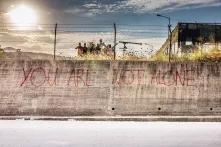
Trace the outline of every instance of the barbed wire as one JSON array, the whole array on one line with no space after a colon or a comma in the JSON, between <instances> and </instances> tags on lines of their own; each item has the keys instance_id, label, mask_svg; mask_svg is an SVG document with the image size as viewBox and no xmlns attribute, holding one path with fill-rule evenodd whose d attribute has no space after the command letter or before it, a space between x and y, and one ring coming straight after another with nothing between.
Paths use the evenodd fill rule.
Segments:
<instances>
[{"instance_id":1,"label":"barbed wire","mask_svg":"<svg viewBox=\"0 0 221 147\"><path fill-rule=\"evenodd\" d=\"M43 46L41 47L47 48L45 47L52 49L54 45L55 33L55 24L40 24L32 25L34 24L20 25L11 23L9 24L0 24L0 45L16 48L26 47L22 44L28 44L30 47L34 45L38 47ZM58 24L56 29L57 37L57 50L61 55L66 52L71 50L69 49L75 50L75 46L80 42L87 42L87 43L91 42L98 43L100 39L104 40L106 44L112 44L114 47L114 28L113 24ZM159 38L166 38L168 33L168 29L166 25L152 24L116 24L117 30L117 46L119 41L132 41L139 42L139 39L144 39L161 37ZM142 49L140 52L135 50L133 51L128 49L127 54L132 54L130 53L136 54L140 53L141 54L145 54L150 52L146 49ZM151 41L146 42L152 46L153 46ZM151 53L153 49L151 46L151 48Z\"/></svg>"},{"instance_id":2,"label":"barbed wire","mask_svg":"<svg viewBox=\"0 0 221 147\"><path fill-rule=\"evenodd\" d=\"M60 24L60 23L56 25L61 26L111 26L109 27L113 26L114 22L113 24L97 24L99 23L95 24L96 23L92 24L85 24L81 23L79 24ZM121 24L115 24L118 26L134 26L139 27L144 26L149 27L153 26L158 27L167 27L167 25L151 24L123 24L119 23ZM55 24L25 24L27 25L22 25L25 26L55 26ZM0 26L19 26L15 23L1 23Z\"/></svg>"}]
</instances>

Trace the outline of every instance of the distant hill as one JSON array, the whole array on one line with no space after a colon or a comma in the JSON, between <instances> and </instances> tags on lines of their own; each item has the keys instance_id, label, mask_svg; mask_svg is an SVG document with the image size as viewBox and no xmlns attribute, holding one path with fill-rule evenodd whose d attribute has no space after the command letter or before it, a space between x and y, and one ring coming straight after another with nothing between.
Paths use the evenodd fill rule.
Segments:
<instances>
[{"instance_id":1,"label":"distant hill","mask_svg":"<svg viewBox=\"0 0 221 147\"><path fill-rule=\"evenodd\" d=\"M14 52L7 52L3 53L0 57L0 60L13 60L11 59L18 60L53 60L54 58L54 56L50 54L41 53L25 52L16 51ZM66 60L69 58L58 56L56 56L56 59L61 60Z\"/></svg>"}]
</instances>

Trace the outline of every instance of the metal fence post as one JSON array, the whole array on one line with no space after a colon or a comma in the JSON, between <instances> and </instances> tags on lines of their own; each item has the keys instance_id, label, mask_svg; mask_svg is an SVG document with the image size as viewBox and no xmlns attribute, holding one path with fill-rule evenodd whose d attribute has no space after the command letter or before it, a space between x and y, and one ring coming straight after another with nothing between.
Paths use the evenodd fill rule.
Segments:
<instances>
[{"instance_id":1,"label":"metal fence post","mask_svg":"<svg viewBox=\"0 0 221 147\"><path fill-rule=\"evenodd\" d=\"M172 50L172 35L171 24L170 17L169 19L169 23L168 27L169 31L169 39L170 43L169 48L169 62L171 62Z\"/></svg>"},{"instance_id":2,"label":"metal fence post","mask_svg":"<svg viewBox=\"0 0 221 147\"><path fill-rule=\"evenodd\" d=\"M57 22L55 25L55 29L54 34L55 32L54 37L54 60L56 60L56 52L57 38Z\"/></svg>"},{"instance_id":3,"label":"metal fence post","mask_svg":"<svg viewBox=\"0 0 221 147\"><path fill-rule=\"evenodd\" d=\"M114 49L113 47L114 51L114 60L116 60L116 43L117 45L116 40L116 33L117 35L116 23L114 23Z\"/></svg>"}]
</instances>

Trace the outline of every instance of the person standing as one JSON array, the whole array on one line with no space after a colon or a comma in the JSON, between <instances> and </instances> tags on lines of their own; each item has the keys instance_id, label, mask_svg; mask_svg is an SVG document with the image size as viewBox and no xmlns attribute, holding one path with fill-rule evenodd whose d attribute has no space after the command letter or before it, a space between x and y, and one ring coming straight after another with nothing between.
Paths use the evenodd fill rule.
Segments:
<instances>
[{"instance_id":1,"label":"person standing","mask_svg":"<svg viewBox=\"0 0 221 147\"><path fill-rule=\"evenodd\" d=\"M83 54L87 54L88 50L87 45L88 44L84 43L83 52Z\"/></svg>"},{"instance_id":2,"label":"person standing","mask_svg":"<svg viewBox=\"0 0 221 147\"><path fill-rule=\"evenodd\" d=\"M78 51L78 56L83 56L83 46L82 48L81 43L79 43L79 44L75 49L79 50Z\"/></svg>"}]
</instances>

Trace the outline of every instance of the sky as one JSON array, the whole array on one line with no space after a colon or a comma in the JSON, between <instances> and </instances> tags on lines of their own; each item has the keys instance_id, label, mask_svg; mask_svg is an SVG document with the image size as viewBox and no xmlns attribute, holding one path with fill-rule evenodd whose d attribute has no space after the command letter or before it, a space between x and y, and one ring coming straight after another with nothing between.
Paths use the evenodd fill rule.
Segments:
<instances>
[{"instance_id":1,"label":"sky","mask_svg":"<svg viewBox=\"0 0 221 147\"><path fill-rule=\"evenodd\" d=\"M72 56L74 51L74 47L80 42L88 42L92 41L97 42L101 38L108 43L113 44L113 23L116 23L117 27L117 41L128 41L139 42L149 44L146 46L142 47L142 50L149 50L151 47L155 51L160 48L167 37L167 30L168 20L155 16L158 13L171 17L172 25L174 28L178 22L221 22L221 0L0 0L0 19L6 27L15 23L9 19L8 13L21 5L24 5L32 9L36 14L38 27L36 26L37 30L33 32L17 31L5 31L4 33L0 33L0 44L5 47L8 46L19 48L25 51L52 53L51 48L53 48L53 34L54 24L58 22L58 52L63 55ZM122 45L118 44L118 49L122 48ZM140 51L141 47L133 47ZM16 29L20 28L13 25Z\"/></svg>"}]
</instances>

